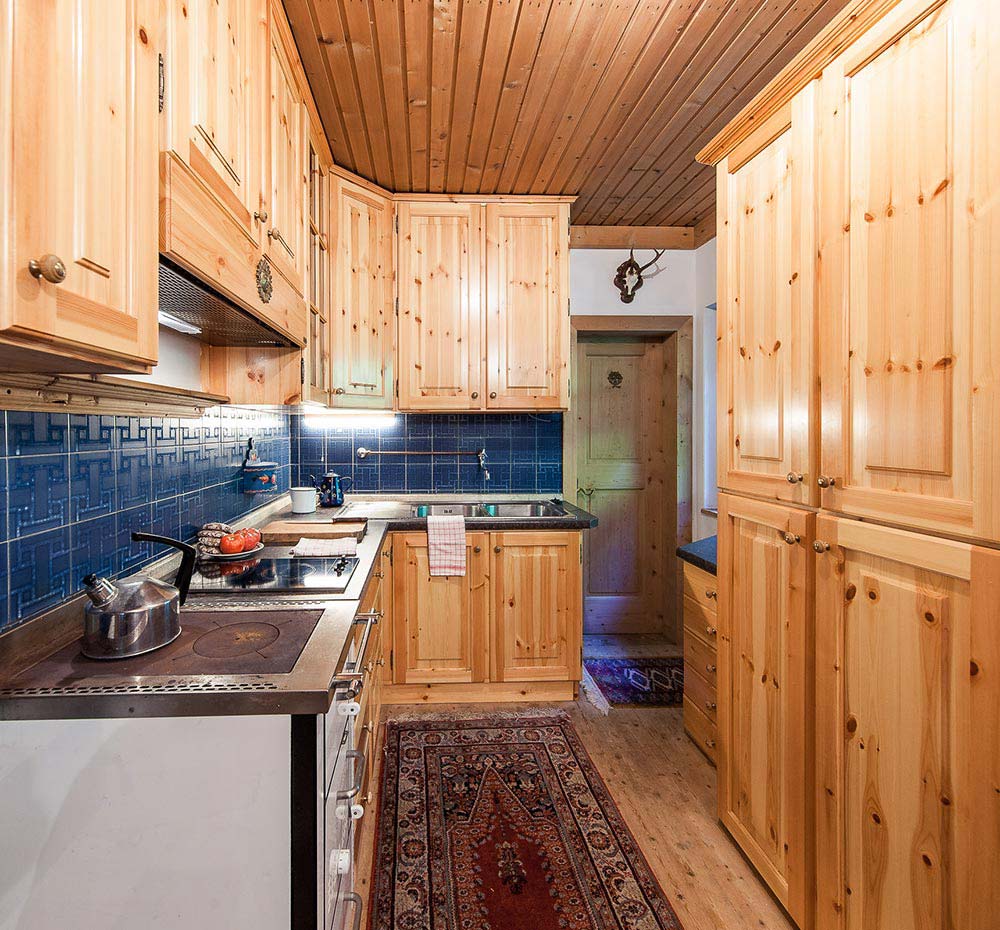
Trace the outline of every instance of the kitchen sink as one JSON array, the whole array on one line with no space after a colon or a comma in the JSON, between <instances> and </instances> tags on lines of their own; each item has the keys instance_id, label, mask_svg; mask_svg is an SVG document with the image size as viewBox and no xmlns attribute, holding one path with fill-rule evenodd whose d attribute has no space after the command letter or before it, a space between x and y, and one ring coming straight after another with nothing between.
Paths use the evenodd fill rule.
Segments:
<instances>
[{"instance_id":1,"label":"kitchen sink","mask_svg":"<svg viewBox=\"0 0 1000 930\"><path fill-rule=\"evenodd\" d=\"M419 504L411 506L411 512L414 517L423 518L428 516L451 515L460 515L471 518L489 516L483 504L475 503L436 503L434 504Z\"/></svg>"},{"instance_id":2,"label":"kitchen sink","mask_svg":"<svg viewBox=\"0 0 1000 930\"><path fill-rule=\"evenodd\" d=\"M485 515L501 519L510 519L538 517L562 517L567 516L567 511L560 505L554 502L502 502L482 505L485 511Z\"/></svg>"}]
</instances>

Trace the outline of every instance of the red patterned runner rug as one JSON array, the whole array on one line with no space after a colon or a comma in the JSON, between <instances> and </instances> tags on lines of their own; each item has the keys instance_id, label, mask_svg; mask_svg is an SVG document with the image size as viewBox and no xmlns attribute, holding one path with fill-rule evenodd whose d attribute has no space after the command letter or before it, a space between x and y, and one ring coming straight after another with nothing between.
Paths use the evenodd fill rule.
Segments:
<instances>
[{"instance_id":1,"label":"red patterned runner rug","mask_svg":"<svg viewBox=\"0 0 1000 930\"><path fill-rule=\"evenodd\" d=\"M379 815L372 928L376 930L679 930L681 925L565 713L542 716L499 715L473 719L422 718L388 722Z\"/></svg>"}]
</instances>

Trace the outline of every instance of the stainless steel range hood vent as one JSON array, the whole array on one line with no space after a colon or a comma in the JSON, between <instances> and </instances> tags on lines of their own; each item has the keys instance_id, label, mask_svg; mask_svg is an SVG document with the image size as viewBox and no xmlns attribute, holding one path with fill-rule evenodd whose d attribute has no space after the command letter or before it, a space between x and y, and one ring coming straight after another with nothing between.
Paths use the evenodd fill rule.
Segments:
<instances>
[{"instance_id":1,"label":"stainless steel range hood vent","mask_svg":"<svg viewBox=\"0 0 1000 930\"><path fill-rule=\"evenodd\" d=\"M174 264L161 257L159 265L159 282L158 293L160 314L169 317L163 323L180 331L190 333L209 345L247 347L284 347L295 348L295 344L286 337L266 325Z\"/></svg>"}]
</instances>

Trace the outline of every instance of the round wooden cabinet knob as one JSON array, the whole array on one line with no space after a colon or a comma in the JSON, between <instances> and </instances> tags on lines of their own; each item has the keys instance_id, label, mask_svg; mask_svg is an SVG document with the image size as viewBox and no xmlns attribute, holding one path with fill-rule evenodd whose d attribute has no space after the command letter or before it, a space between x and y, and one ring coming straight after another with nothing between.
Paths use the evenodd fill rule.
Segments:
<instances>
[{"instance_id":1,"label":"round wooden cabinet knob","mask_svg":"<svg viewBox=\"0 0 1000 930\"><path fill-rule=\"evenodd\" d=\"M38 259L31 259L28 264L29 273L37 279L42 279L53 284L58 284L65 280L67 273L66 266L60 258L52 254L47 254Z\"/></svg>"},{"instance_id":2,"label":"round wooden cabinet knob","mask_svg":"<svg viewBox=\"0 0 1000 930\"><path fill-rule=\"evenodd\" d=\"M482 551L480 546L474 546L472 551L476 554L478 554Z\"/></svg>"},{"instance_id":3,"label":"round wooden cabinet knob","mask_svg":"<svg viewBox=\"0 0 1000 930\"><path fill-rule=\"evenodd\" d=\"M496 399L497 395L497 392L493 391L494 392L490 392L489 397L491 399Z\"/></svg>"},{"instance_id":4,"label":"round wooden cabinet knob","mask_svg":"<svg viewBox=\"0 0 1000 930\"><path fill-rule=\"evenodd\" d=\"M830 550L830 544L824 541L819 540L815 540L812 545L814 550L818 553L822 553L826 552Z\"/></svg>"},{"instance_id":5,"label":"round wooden cabinet knob","mask_svg":"<svg viewBox=\"0 0 1000 930\"><path fill-rule=\"evenodd\" d=\"M791 484L801 483L804 479L804 475L802 473L790 472L786 476L786 480Z\"/></svg>"},{"instance_id":6,"label":"round wooden cabinet knob","mask_svg":"<svg viewBox=\"0 0 1000 930\"><path fill-rule=\"evenodd\" d=\"M822 488L834 487L836 478L824 475L820 475L817 479L817 484Z\"/></svg>"},{"instance_id":7,"label":"round wooden cabinet knob","mask_svg":"<svg viewBox=\"0 0 1000 930\"><path fill-rule=\"evenodd\" d=\"M710 590L706 590L706 597L710 599L717 599L717 591L709 589Z\"/></svg>"},{"instance_id":8,"label":"round wooden cabinet knob","mask_svg":"<svg viewBox=\"0 0 1000 930\"><path fill-rule=\"evenodd\" d=\"M712 636L717 636L717 628L711 626L707 626L706 631L707 635Z\"/></svg>"},{"instance_id":9,"label":"round wooden cabinet knob","mask_svg":"<svg viewBox=\"0 0 1000 930\"><path fill-rule=\"evenodd\" d=\"M338 395L342 395L345 393L345 389L343 387L339 387L335 389L334 393Z\"/></svg>"},{"instance_id":10,"label":"round wooden cabinet knob","mask_svg":"<svg viewBox=\"0 0 1000 930\"><path fill-rule=\"evenodd\" d=\"M268 214L267 211L255 211L253 215L255 220L262 223L266 222L268 218Z\"/></svg>"},{"instance_id":11,"label":"round wooden cabinet knob","mask_svg":"<svg viewBox=\"0 0 1000 930\"><path fill-rule=\"evenodd\" d=\"M784 532L782 535L784 542L790 545L794 545L800 541L800 537L796 535L789 532Z\"/></svg>"},{"instance_id":12,"label":"round wooden cabinet knob","mask_svg":"<svg viewBox=\"0 0 1000 930\"><path fill-rule=\"evenodd\" d=\"M713 711L717 709L717 702L707 701L706 700L705 705L708 710Z\"/></svg>"},{"instance_id":13,"label":"round wooden cabinet knob","mask_svg":"<svg viewBox=\"0 0 1000 930\"><path fill-rule=\"evenodd\" d=\"M716 665L712 664L706 664L706 671L711 674L717 671Z\"/></svg>"},{"instance_id":14,"label":"round wooden cabinet knob","mask_svg":"<svg viewBox=\"0 0 1000 930\"><path fill-rule=\"evenodd\" d=\"M476 400L474 399L478 399L480 393L476 392L472 392L471 395L471 399Z\"/></svg>"},{"instance_id":15,"label":"round wooden cabinet knob","mask_svg":"<svg viewBox=\"0 0 1000 930\"><path fill-rule=\"evenodd\" d=\"M502 552L502 547L498 546L494 546L494 552L498 554Z\"/></svg>"}]
</instances>

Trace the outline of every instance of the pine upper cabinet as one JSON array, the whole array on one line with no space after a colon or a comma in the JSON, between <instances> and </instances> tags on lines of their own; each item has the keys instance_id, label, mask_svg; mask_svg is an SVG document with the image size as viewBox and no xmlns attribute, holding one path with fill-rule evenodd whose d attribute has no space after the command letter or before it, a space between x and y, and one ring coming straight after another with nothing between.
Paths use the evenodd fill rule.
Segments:
<instances>
[{"instance_id":1,"label":"pine upper cabinet","mask_svg":"<svg viewBox=\"0 0 1000 930\"><path fill-rule=\"evenodd\" d=\"M490 577L492 592L492 621L491 680L499 682L559 680L579 680L581 676L582 624L582 542L580 533L519 531L491 534L492 554Z\"/></svg>"},{"instance_id":2,"label":"pine upper cabinet","mask_svg":"<svg viewBox=\"0 0 1000 930\"><path fill-rule=\"evenodd\" d=\"M467 572L465 576L445 577L430 576L427 532L394 533L393 542L393 682L399 684L462 683L487 681L489 673L489 553L489 533L469 533L466 537Z\"/></svg>"},{"instance_id":3,"label":"pine upper cabinet","mask_svg":"<svg viewBox=\"0 0 1000 930\"><path fill-rule=\"evenodd\" d=\"M1000 324L996 308L1000 305L1000 124L993 117L1000 78L1000 6L990 0L905 0L824 70L820 120L820 303L825 312L820 353L823 363L822 505L828 509L923 529L1000 541L1000 379Z\"/></svg>"},{"instance_id":4,"label":"pine upper cabinet","mask_svg":"<svg viewBox=\"0 0 1000 930\"><path fill-rule=\"evenodd\" d=\"M0 201L7 233L0 263L0 370L53 373L70 372L147 372L157 360L157 170L156 102L159 19L157 3L145 0L66 4L39 3L34 0L1 0L0 57L6 69L2 85L3 147L0 156Z\"/></svg>"},{"instance_id":5,"label":"pine upper cabinet","mask_svg":"<svg viewBox=\"0 0 1000 930\"><path fill-rule=\"evenodd\" d=\"M816 667L818 930L995 930L1000 907L997 865L1000 860L1000 618L1000 551L823 515L818 520Z\"/></svg>"},{"instance_id":6,"label":"pine upper cabinet","mask_svg":"<svg viewBox=\"0 0 1000 930\"><path fill-rule=\"evenodd\" d=\"M400 410L477 410L483 406L482 311L483 272L482 263L482 237L483 207L476 203L458 202L401 201L397 204L398 232L398 390Z\"/></svg>"},{"instance_id":7,"label":"pine upper cabinet","mask_svg":"<svg viewBox=\"0 0 1000 930\"><path fill-rule=\"evenodd\" d=\"M310 143L309 149L308 196L308 323L302 380L303 401L327 405L330 395L331 310L332 288L331 224L333 216L331 205L331 190L334 186L334 181L316 146Z\"/></svg>"},{"instance_id":8,"label":"pine upper cabinet","mask_svg":"<svg viewBox=\"0 0 1000 930\"><path fill-rule=\"evenodd\" d=\"M388 199L345 180L338 180L337 187L336 299L334 316L332 406L392 409L394 395L393 336L395 320L393 311L392 204Z\"/></svg>"},{"instance_id":9,"label":"pine upper cabinet","mask_svg":"<svg viewBox=\"0 0 1000 930\"><path fill-rule=\"evenodd\" d=\"M812 200L814 125L813 87L807 88L736 147L717 168L718 235L718 353L719 415L718 470L720 486L730 490L801 504L816 503L816 416L818 400L813 358L813 258L814 250Z\"/></svg>"},{"instance_id":10,"label":"pine upper cabinet","mask_svg":"<svg viewBox=\"0 0 1000 930\"><path fill-rule=\"evenodd\" d=\"M794 508L723 494L719 498L719 544L717 670L717 723L718 811L723 824L800 927L810 926L813 856L811 838L812 719L811 638L814 514Z\"/></svg>"},{"instance_id":11,"label":"pine upper cabinet","mask_svg":"<svg viewBox=\"0 0 1000 930\"><path fill-rule=\"evenodd\" d=\"M272 0L269 57L270 94L268 112L268 218L266 254L298 294L305 294L306 260L306 224L308 115L297 73L298 55L281 4Z\"/></svg>"},{"instance_id":12,"label":"pine upper cabinet","mask_svg":"<svg viewBox=\"0 0 1000 930\"><path fill-rule=\"evenodd\" d=\"M568 243L569 205L564 203L512 203L491 203L486 206L486 261L487 279L486 304L487 408L511 409L564 408L568 406L569 374Z\"/></svg>"}]
</instances>

